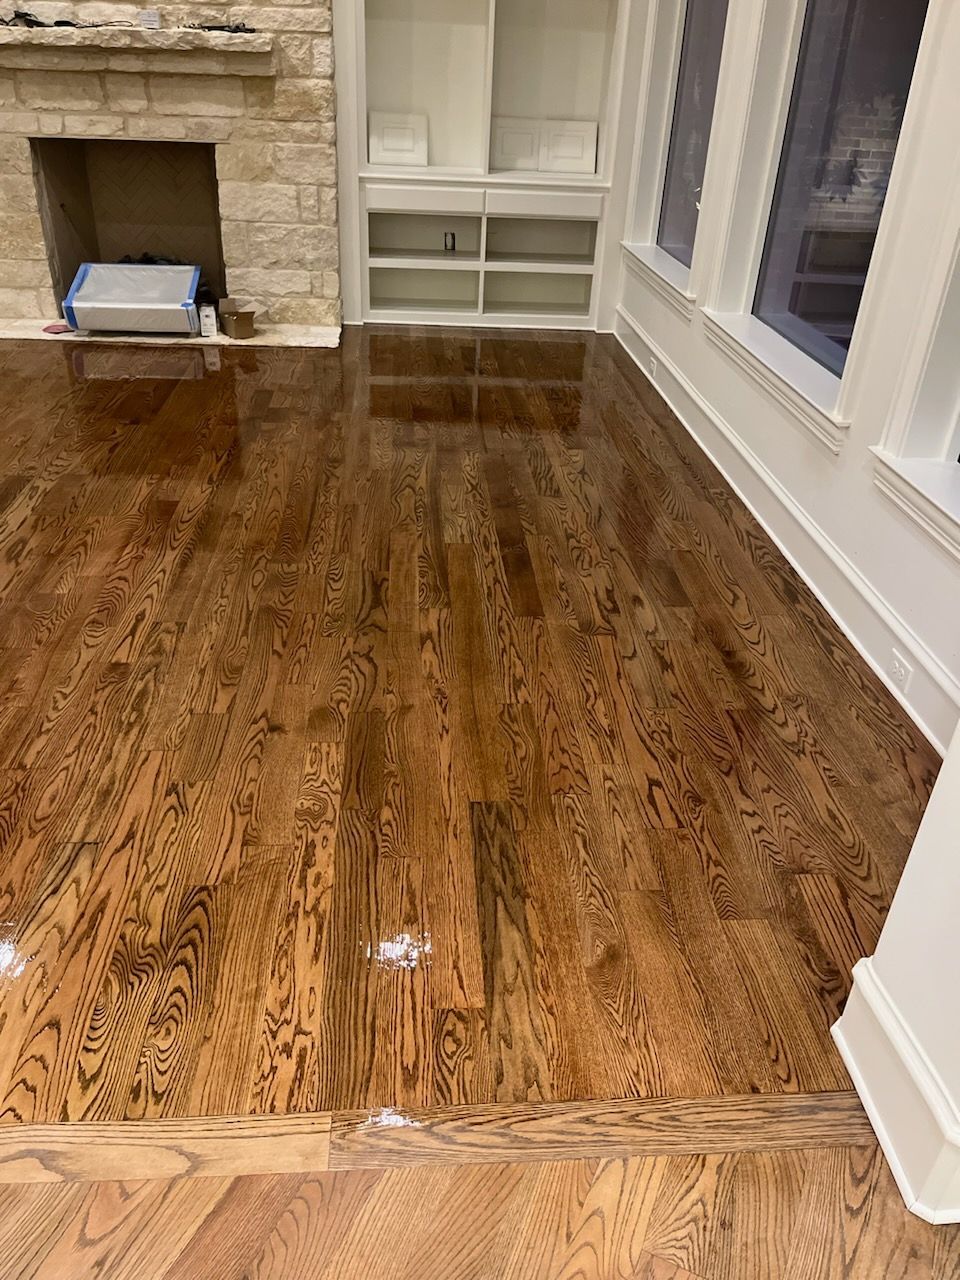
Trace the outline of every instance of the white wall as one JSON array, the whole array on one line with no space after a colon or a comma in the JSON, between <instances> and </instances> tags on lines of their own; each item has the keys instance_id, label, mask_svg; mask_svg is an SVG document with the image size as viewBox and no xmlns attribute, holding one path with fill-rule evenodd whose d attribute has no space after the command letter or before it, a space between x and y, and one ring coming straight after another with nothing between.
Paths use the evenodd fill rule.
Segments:
<instances>
[{"instance_id":1,"label":"white wall","mask_svg":"<svg viewBox=\"0 0 960 1280\"><path fill-rule=\"evenodd\" d=\"M890 190L850 357L834 412L818 410L733 342L719 346L705 311L750 311L756 263L755 243L765 225L765 207L777 162L784 95L788 92L802 9L797 0L742 0L732 5L693 266L684 298L626 251L617 314L601 315L601 327L612 327L649 377L651 358L658 362L654 381L707 452L712 456L871 663L882 674L938 748L943 752L960 715L960 559L905 514L875 485L873 447L882 440L892 411L907 413L921 365L933 341L936 299L944 292L945 240L960 228L960 77L960 6L951 0L932 0ZM635 160L635 207L655 209L650 190L652 148L662 147L663 95L669 93L669 73L652 58L641 108ZM909 687L900 691L889 679L893 647L915 668ZM669 0L646 4L649 41L657 20L669 28ZM917 333L928 336L918 353L910 344ZM637 239L637 229L628 224L626 239Z\"/></svg>"}]
</instances>

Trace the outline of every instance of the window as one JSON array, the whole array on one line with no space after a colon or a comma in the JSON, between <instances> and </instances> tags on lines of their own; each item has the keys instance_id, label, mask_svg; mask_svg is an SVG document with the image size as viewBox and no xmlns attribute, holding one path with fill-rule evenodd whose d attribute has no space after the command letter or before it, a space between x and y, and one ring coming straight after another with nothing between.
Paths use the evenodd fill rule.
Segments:
<instances>
[{"instance_id":1,"label":"window","mask_svg":"<svg viewBox=\"0 0 960 1280\"><path fill-rule=\"evenodd\" d=\"M927 8L927 0L809 0L782 154L753 313L796 346L839 376L843 371L876 238Z\"/></svg>"},{"instance_id":2,"label":"window","mask_svg":"<svg viewBox=\"0 0 960 1280\"><path fill-rule=\"evenodd\" d=\"M681 52L676 98L667 161L661 217L657 241L660 247L687 267L691 264L716 95L728 0L688 0Z\"/></svg>"}]
</instances>

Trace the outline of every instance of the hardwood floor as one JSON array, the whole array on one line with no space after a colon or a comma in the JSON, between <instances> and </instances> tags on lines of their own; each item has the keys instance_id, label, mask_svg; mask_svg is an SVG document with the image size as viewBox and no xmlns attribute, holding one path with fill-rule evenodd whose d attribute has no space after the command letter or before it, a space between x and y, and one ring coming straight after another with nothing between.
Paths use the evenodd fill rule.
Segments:
<instances>
[{"instance_id":1,"label":"hardwood floor","mask_svg":"<svg viewBox=\"0 0 960 1280\"><path fill-rule=\"evenodd\" d=\"M365 1170L323 1174L0 1188L0 1251L10 1280L355 1280L681 1280L955 1280L960 1271L960 1227L935 1228L907 1214L875 1143L862 1147L759 1153Z\"/></svg>"},{"instance_id":2,"label":"hardwood floor","mask_svg":"<svg viewBox=\"0 0 960 1280\"><path fill-rule=\"evenodd\" d=\"M506 1114L612 1101L682 1099L690 1125L716 1101L850 1092L829 1036L856 958L872 951L939 760L612 339L597 336L349 330L341 352L228 350L214 371L153 351L145 378L137 349L0 344L0 1113L6 1162L38 1125L329 1115L393 1114L446 1143L443 1118L491 1106ZM402 1185L418 1198L434 1173L320 1174L306 1197L351 1231L352 1205ZM252 1169L267 1179L205 1188L210 1205L297 1203L306 1165L273 1169L257 1145ZM123 1220L180 1189L35 1191L67 1233L102 1195ZM587 1189L652 1165L650 1154L543 1174ZM727 1264L657 1246L649 1275L740 1275ZM519 1172L443 1173L509 1201L534 1177L507 1145ZM799 1222L821 1165L781 1155ZM502 1274L577 1275L573 1261L536 1274L513 1250ZM188 1250L226 1229L203 1218Z\"/></svg>"}]
</instances>

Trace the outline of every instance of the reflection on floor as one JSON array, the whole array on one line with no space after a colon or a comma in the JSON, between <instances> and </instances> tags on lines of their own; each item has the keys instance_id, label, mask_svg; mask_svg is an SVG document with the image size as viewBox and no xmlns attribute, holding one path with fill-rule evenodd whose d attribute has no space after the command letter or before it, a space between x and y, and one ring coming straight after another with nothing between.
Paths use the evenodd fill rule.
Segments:
<instances>
[{"instance_id":1,"label":"reflection on floor","mask_svg":"<svg viewBox=\"0 0 960 1280\"><path fill-rule=\"evenodd\" d=\"M822 1095L822 1106L851 1087L829 1039L856 958L871 951L938 764L933 753L613 341L594 336L351 330L341 351L224 351L220 369L136 378L138 351L116 347L79 366L53 344L6 344L0 355L0 1120L36 1144L39 1124L388 1111L415 1135L429 1109L625 1100ZM35 1189L24 1204L62 1195L61 1248L82 1193ZM707 1106L701 1150L712 1150ZM318 1180L321 1200L342 1184Z\"/></svg>"}]
</instances>

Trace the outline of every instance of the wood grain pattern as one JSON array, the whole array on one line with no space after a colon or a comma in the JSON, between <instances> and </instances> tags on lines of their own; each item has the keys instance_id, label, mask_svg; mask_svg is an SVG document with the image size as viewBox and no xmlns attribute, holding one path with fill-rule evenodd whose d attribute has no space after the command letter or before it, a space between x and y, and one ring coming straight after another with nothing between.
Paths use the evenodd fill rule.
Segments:
<instances>
[{"instance_id":1,"label":"wood grain pattern","mask_svg":"<svg viewBox=\"0 0 960 1280\"><path fill-rule=\"evenodd\" d=\"M427 1111L337 1112L333 1117L330 1169L421 1163L465 1163L499 1161L572 1159L588 1155L667 1154L779 1149L872 1142L872 1131L855 1094L845 1092L794 1097L784 1095L591 1103L438 1108Z\"/></svg>"},{"instance_id":2,"label":"wood grain pattern","mask_svg":"<svg viewBox=\"0 0 960 1280\"><path fill-rule=\"evenodd\" d=\"M313 1115L230 1117L188 1120L152 1120L51 1125L4 1126L0 1131L0 1184L44 1182L140 1181L182 1177L241 1176L246 1174L318 1171L327 1169L332 1116L325 1113Z\"/></svg>"},{"instance_id":3,"label":"wood grain pattern","mask_svg":"<svg viewBox=\"0 0 960 1280\"><path fill-rule=\"evenodd\" d=\"M101 351L96 377L81 378L54 343L0 345L0 1123L7 1125L599 1101L829 1093L850 1087L828 1033L849 989L851 962L874 944L936 770L937 758L613 340L590 335L348 331L341 351L226 351L220 371L181 383L138 377L136 348Z\"/></svg>"},{"instance_id":4,"label":"wood grain pattern","mask_svg":"<svg viewBox=\"0 0 960 1280\"><path fill-rule=\"evenodd\" d=\"M960 1227L932 1227L907 1213L875 1144L860 1147L750 1154L664 1156L415 1168L54 1186L0 1187L0 1257L11 1280L249 1280L420 1280L630 1280L872 1280L894 1276L920 1280L953 1280L960 1247Z\"/></svg>"}]
</instances>

